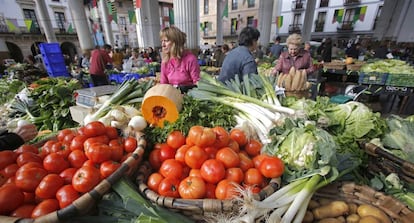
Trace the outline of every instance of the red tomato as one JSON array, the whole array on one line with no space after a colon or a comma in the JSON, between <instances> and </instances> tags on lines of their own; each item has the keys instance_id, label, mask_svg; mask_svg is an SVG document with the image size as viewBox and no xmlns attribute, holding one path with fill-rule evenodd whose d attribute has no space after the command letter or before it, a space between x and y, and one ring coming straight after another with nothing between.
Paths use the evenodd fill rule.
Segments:
<instances>
[{"instance_id":1,"label":"red tomato","mask_svg":"<svg viewBox=\"0 0 414 223\"><path fill-rule=\"evenodd\" d=\"M12 151L8 150L3 150L5 151L0 151L0 169L2 169L9 165L13 163L15 163L16 159L18 155L18 154Z\"/></svg>"},{"instance_id":2,"label":"red tomato","mask_svg":"<svg viewBox=\"0 0 414 223\"><path fill-rule=\"evenodd\" d=\"M43 163L43 167L48 171L51 173L59 173L63 171L65 169L69 168L70 164L68 160L64 157L64 155L57 153L51 153L44 158Z\"/></svg>"},{"instance_id":3,"label":"red tomato","mask_svg":"<svg viewBox=\"0 0 414 223\"><path fill-rule=\"evenodd\" d=\"M218 149L219 149L228 145L229 143L230 138L229 134L223 127L217 126L213 128L212 129L216 135L216 139L213 146Z\"/></svg>"},{"instance_id":4,"label":"red tomato","mask_svg":"<svg viewBox=\"0 0 414 223\"><path fill-rule=\"evenodd\" d=\"M3 172L2 170L0 173L0 186L1 186L6 183L7 183L7 182L9 178L10 177L6 177Z\"/></svg>"},{"instance_id":5,"label":"red tomato","mask_svg":"<svg viewBox=\"0 0 414 223\"><path fill-rule=\"evenodd\" d=\"M82 150L74 150L69 154L68 159L69 162L71 167L78 168L80 168L88 159Z\"/></svg>"},{"instance_id":6,"label":"red tomato","mask_svg":"<svg viewBox=\"0 0 414 223\"><path fill-rule=\"evenodd\" d=\"M166 141L167 145L175 149L177 149L181 147L181 146L185 144L185 141L186 139L184 135L181 131L177 130L175 130L168 134Z\"/></svg>"},{"instance_id":7,"label":"red tomato","mask_svg":"<svg viewBox=\"0 0 414 223\"><path fill-rule=\"evenodd\" d=\"M267 156L269 157L264 158L262 162L260 164L258 169L259 169L263 176L270 178L276 178L282 176L282 175L284 171L284 164L282 160L280 158L272 156Z\"/></svg>"},{"instance_id":8,"label":"red tomato","mask_svg":"<svg viewBox=\"0 0 414 223\"><path fill-rule=\"evenodd\" d=\"M263 160L269 156L264 154L260 154L256 156L253 159L254 166L255 168L259 168L260 165Z\"/></svg>"},{"instance_id":9,"label":"red tomato","mask_svg":"<svg viewBox=\"0 0 414 223\"><path fill-rule=\"evenodd\" d=\"M75 150L83 150L84 148L84 143L88 138L86 136L82 135L78 135L76 136L75 136L72 140L70 144L70 150L74 151Z\"/></svg>"},{"instance_id":10,"label":"red tomato","mask_svg":"<svg viewBox=\"0 0 414 223\"><path fill-rule=\"evenodd\" d=\"M159 170L160 174L162 174L166 179L167 177L170 178L181 179L183 171L183 167L181 163L178 161L174 159L167 159L169 160L165 160L161 165L161 166Z\"/></svg>"},{"instance_id":11,"label":"red tomato","mask_svg":"<svg viewBox=\"0 0 414 223\"><path fill-rule=\"evenodd\" d=\"M178 148L175 154L175 159L179 161L184 164L185 164L185 155L187 151L191 146L185 145L183 145L179 148Z\"/></svg>"},{"instance_id":12,"label":"red tomato","mask_svg":"<svg viewBox=\"0 0 414 223\"><path fill-rule=\"evenodd\" d=\"M16 173L19 168L19 167L16 163L12 163L14 164L11 164L7 166L0 172L4 177L8 178L14 176L15 176Z\"/></svg>"},{"instance_id":13,"label":"red tomato","mask_svg":"<svg viewBox=\"0 0 414 223\"><path fill-rule=\"evenodd\" d=\"M77 134L80 135L86 136L85 133L85 126L80 126L82 127L77 128Z\"/></svg>"},{"instance_id":14,"label":"red tomato","mask_svg":"<svg viewBox=\"0 0 414 223\"><path fill-rule=\"evenodd\" d=\"M209 147L205 147L204 150L207 153L208 159L215 159L218 149L216 147L212 146L207 146Z\"/></svg>"},{"instance_id":15,"label":"red tomato","mask_svg":"<svg viewBox=\"0 0 414 223\"><path fill-rule=\"evenodd\" d=\"M239 152L238 155L239 155L240 163L239 165L241 169L242 169L244 173L245 172L249 169L255 167L253 161L247 154L243 152Z\"/></svg>"},{"instance_id":16,"label":"red tomato","mask_svg":"<svg viewBox=\"0 0 414 223\"><path fill-rule=\"evenodd\" d=\"M243 130L235 128L230 131L230 138L236 141L240 147L242 147L246 145L248 141L247 137Z\"/></svg>"},{"instance_id":17,"label":"red tomato","mask_svg":"<svg viewBox=\"0 0 414 223\"><path fill-rule=\"evenodd\" d=\"M164 178L160 173L154 172L156 173L152 173L148 178L147 183L148 188L157 193L158 193L158 188L160 183Z\"/></svg>"},{"instance_id":18,"label":"red tomato","mask_svg":"<svg viewBox=\"0 0 414 223\"><path fill-rule=\"evenodd\" d=\"M193 176L202 177L201 174L201 173L200 169L191 169L189 172L188 176Z\"/></svg>"},{"instance_id":19,"label":"red tomato","mask_svg":"<svg viewBox=\"0 0 414 223\"><path fill-rule=\"evenodd\" d=\"M89 166L82 166L82 167L78 169L73 177L72 182L73 188L77 191L83 193L85 193L93 189L99 183L101 179L99 169Z\"/></svg>"},{"instance_id":20,"label":"red tomato","mask_svg":"<svg viewBox=\"0 0 414 223\"><path fill-rule=\"evenodd\" d=\"M240 147L238 143L234 140L230 138L229 143L227 146L228 147L235 151L236 152L240 152Z\"/></svg>"},{"instance_id":21,"label":"red tomato","mask_svg":"<svg viewBox=\"0 0 414 223\"><path fill-rule=\"evenodd\" d=\"M190 144L193 144L198 146L201 148L208 147L206 146L211 146L215 143L216 137L216 133L210 128L205 127L201 126L192 126L189 131L187 137Z\"/></svg>"},{"instance_id":22,"label":"red tomato","mask_svg":"<svg viewBox=\"0 0 414 223\"><path fill-rule=\"evenodd\" d=\"M64 170L59 174L60 177L64 179L64 183L65 185L67 184L71 184L72 182L73 177L75 174L77 170L77 168L68 168Z\"/></svg>"},{"instance_id":23,"label":"red tomato","mask_svg":"<svg viewBox=\"0 0 414 223\"><path fill-rule=\"evenodd\" d=\"M13 152L15 152L19 154L23 152L31 152L37 154L39 153L39 149L35 146L33 145L26 144L22 145Z\"/></svg>"},{"instance_id":24,"label":"red tomato","mask_svg":"<svg viewBox=\"0 0 414 223\"><path fill-rule=\"evenodd\" d=\"M238 167L240 163L240 159L238 153L235 152L235 151L228 147L224 147L224 148L218 150L216 155L216 159L222 162L226 168Z\"/></svg>"},{"instance_id":25,"label":"red tomato","mask_svg":"<svg viewBox=\"0 0 414 223\"><path fill-rule=\"evenodd\" d=\"M37 218L45 215L55 211L59 209L59 204L58 200L54 199L48 199L41 201L34 209L32 213L31 218Z\"/></svg>"},{"instance_id":26,"label":"red tomato","mask_svg":"<svg viewBox=\"0 0 414 223\"><path fill-rule=\"evenodd\" d=\"M244 149L250 157L253 157L259 155L261 151L263 145L262 144L262 143L255 139L250 139L246 145L245 145Z\"/></svg>"},{"instance_id":27,"label":"red tomato","mask_svg":"<svg viewBox=\"0 0 414 223\"><path fill-rule=\"evenodd\" d=\"M106 134L110 140L115 139L117 139L119 135L118 134L118 130L114 127L110 126L106 126Z\"/></svg>"},{"instance_id":28,"label":"red tomato","mask_svg":"<svg viewBox=\"0 0 414 223\"><path fill-rule=\"evenodd\" d=\"M206 183L206 191L205 198L216 199L215 192L216 188L216 184Z\"/></svg>"},{"instance_id":29,"label":"red tomato","mask_svg":"<svg viewBox=\"0 0 414 223\"><path fill-rule=\"evenodd\" d=\"M241 168L233 167L235 168L231 168L227 169L226 170L225 178L236 183L241 184L244 179L244 174Z\"/></svg>"},{"instance_id":30,"label":"red tomato","mask_svg":"<svg viewBox=\"0 0 414 223\"><path fill-rule=\"evenodd\" d=\"M24 196L24 203L27 204L36 204L36 197L35 192L23 192Z\"/></svg>"},{"instance_id":31,"label":"red tomato","mask_svg":"<svg viewBox=\"0 0 414 223\"><path fill-rule=\"evenodd\" d=\"M177 198L180 197L178 189L180 182L180 180L176 178L164 178L160 183L158 189L158 194L162 196Z\"/></svg>"},{"instance_id":32,"label":"red tomato","mask_svg":"<svg viewBox=\"0 0 414 223\"><path fill-rule=\"evenodd\" d=\"M161 155L160 154L161 150L159 149L155 149L151 151L149 155L149 161L151 166L154 170L158 170L160 167L162 163L161 159Z\"/></svg>"},{"instance_id":33,"label":"red tomato","mask_svg":"<svg viewBox=\"0 0 414 223\"><path fill-rule=\"evenodd\" d=\"M203 163L205 161L209 158L208 157L207 153L203 149L198 146L195 145L195 146L190 147L187 151L185 155L185 163L191 168L195 169L199 169Z\"/></svg>"},{"instance_id":34,"label":"red tomato","mask_svg":"<svg viewBox=\"0 0 414 223\"><path fill-rule=\"evenodd\" d=\"M95 163L101 163L111 159L112 153L112 151L110 147L106 144L97 142L91 145L87 148L85 148L85 154L88 159Z\"/></svg>"},{"instance_id":35,"label":"red tomato","mask_svg":"<svg viewBox=\"0 0 414 223\"><path fill-rule=\"evenodd\" d=\"M25 164L29 162L35 162L42 163L42 158L38 155L34 153L28 152L24 152L17 156L16 162L19 166L23 166Z\"/></svg>"},{"instance_id":36,"label":"red tomato","mask_svg":"<svg viewBox=\"0 0 414 223\"><path fill-rule=\"evenodd\" d=\"M102 177L102 178L106 178L116 171L121 165L119 162L109 160L102 163L101 162L100 169L100 173Z\"/></svg>"},{"instance_id":37,"label":"red tomato","mask_svg":"<svg viewBox=\"0 0 414 223\"><path fill-rule=\"evenodd\" d=\"M162 162L168 159L173 159L175 158L176 150L165 143L161 143L161 144L156 145L159 149L160 147L160 156L161 162Z\"/></svg>"},{"instance_id":38,"label":"red tomato","mask_svg":"<svg viewBox=\"0 0 414 223\"><path fill-rule=\"evenodd\" d=\"M124 149L127 153L132 152L137 148L137 142L136 138L132 137L128 136L130 137L125 138L124 143Z\"/></svg>"},{"instance_id":39,"label":"red tomato","mask_svg":"<svg viewBox=\"0 0 414 223\"><path fill-rule=\"evenodd\" d=\"M109 158L113 161L121 161L122 157L123 159L124 153L124 148L120 145L109 145L109 147L111 151L111 158Z\"/></svg>"},{"instance_id":40,"label":"red tomato","mask_svg":"<svg viewBox=\"0 0 414 223\"><path fill-rule=\"evenodd\" d=\"M67 157L67 154L68 156L71 150L70 149L70 144L68 144L61 142L57 142L55 143L51 146L51 150L50 153L58 153L64 155L64 157Z\"/></svg>"},{"instance_id":41,"label":"red tomato","mask_svg":"<svg viewBox=\"0 0 414 223\"><path fill-rule=\"evenodd\" d=\"M31 167L33 168L28 168L21 170L20 169L16 172L15 181L16 186L20 188L22 191L27 192L34 192L36 188L39 184L43 178L45 176L48 174L46 170L42 168L36 167Z\"/></svg>"},{"instance_id":42,"label":"red tomato","mask_svg":"<svg viewBox=\"0 0 414 223\"><path fill-rule=\"evenodd\" d=\"M35 191L36 196L40 198L45 199L55 198L56 193L60 187L61 188L64 184L64 179L58 175L56 174L47 174L41 181L37 187Z\"/></svg>"},{"instance_id":43,"label":"red tomato","mask_svg":"<svg viewBox=\"0 0 414 223\"><path fill-rule=\"evenodd\" d=\"M204 198L206 191L206 186L204 180L200 177L193 176L189 176L182 180L179 185L178 190L181 197L181 198L188 199L199 199Z\"/></svg>"},{"instance_id":44,"label":"red tomato","mask_svg":"<svg viewBox=\"0 0 414 223\"><path fill-rule=\"evenodd\" d=\"M224 179L225 175L225 168L222 162L219 161L215 159L210 159L205 161L202 165L200 169L200 172L202 177L206 182L214 184L218 182L223 179Z\"/></svg>"},{"instance_id":45,"label":"red tomato","mask_svg":"<svg viewBox=\"0 0 414 223\"><path fill-rule=\"evenodd\" d=\"M75 133L72 129L66 128L68 129L63 129L58 132L57 139L58 141L63 142L64 139L66 135L74 134Z\"/></svg>"},{"instance_id":46,"label":"red tomato","mask_svg":"<svg viewBox=\"0 0 414 223\"><path fill-rule=\"evenodd\" d=\"M237 191L235 183L227 179L223 179L218 183L216 187L215 194L216 198L221 200L230 199L235 198L233 197L237 196Z\"/></svg>"},{"instance_id":47,"label":"red tomato","mask_svg":"<svg viewBox=\"0 0 414 223\"><path fill-rule=\"evenodd\" d=\"M14 217L23 218L31 218L31 215L33 211L36 206L35 204L22 204L24 205L20 206L11 213L10 216Z\"/></svg>"},{"instance_id":48,"label":"red tomato","mask_svg":"<svg viewBox=\"0 0 414 223\"><path fill-rule=\"evenodd\" d=\"M259 186L262 185L264 181L264 177L263 176L258 169L254 168L249 168L245 173L244 183L247 185L252 185L250 186L257 185Z\"/></svg>"},{"instance_id":49,"label":"red tomato","mask_svg":"<svg viewBox=\"0 0 414 223\"><path fill-rule=\"evenodd\" d=\"M43 168L43 164L36 162L29 162L18 168L17 172L16 170L16 175L19 172L23 171L23 170L35 167L40 168L44 169Z\"/></svg>"},{"instance_id":50,"label":"red tomato","mask_svg":"<svg viewBox=\"0 0 414 223\"><path fill-rule=\"evenodd\" d=\"M100 164L99 163L95 163L91 160L87 160L82 166L88 166L93 167L99 169L100 168Z\"/></svg>"},{"instance_id":51,"label":"red tomato","mask_svg":"<svg viewBox=\"0 0 414 223\"><path fill-rule=\"evenodd\" d=\"M72 185L64 185L57 190L56 195L56 199L58 200L59 204L59 206L61 209L66 207L73 203L74 201L80 197L80 196L79 192L74 189Z\"/></svg>"},{"instance_id":52,"label":"red tomato","mask_svg":"<svg viewBox=\"0 0 414 223\"><path fill-rule=\"evenodd\" d=\"M86 139L84 143L84 150L86 150L90 147L89 146L95 143L109 144L109 140L110 141L107 135L100 135L102 136L91 137Z\"/></svg>"},{"instance_id":53,"label":"red tomato","mask_svg":"<svg viewBox=\"0 0 414 223\"><path fill-rule=\"evenodd\" d=\"M51 153L52 149L52 145L56 143L58 141L54 140L48 140L48 141L44 143L42 147L40 148L39 155L42 155L40 156L44 157L48 154Z\"/></svg>"},{"instance_id":54,"label":"red tomato","mask_svg":"<svg viewBox=\"0 0 414 223\"><path fill-rule=\"evenodd\" d=\"M71 142L74 138L76 136L75 133L69 133L71 134L67 134L64 138L62 142L62 143L67 144L71 145L70 144Z\"/></svg>"},{"instance_id":55,"label":"red tomato","mask_svg":"<svg viewBox=\"0 0 414 223\"><path fill-rule=\"evenodd\" d=\"M13 184L6 184L0 187L0 215L7 215L14 210L23 204L24 200L24 195L20 188L17 187Z\"/></svg>"},{"instance_id":56,"label":"red tomato","mask_svg":"<svg viewBox=\"0 0 414 223\"><path fill-rule=\"evenodd\" d=\"M101 122L97 121L92 121L84 126L83 132L89 139L89 137L93 137L103 135L105 134L106 129L105 125Z\"/></svg>"}]
</instances>

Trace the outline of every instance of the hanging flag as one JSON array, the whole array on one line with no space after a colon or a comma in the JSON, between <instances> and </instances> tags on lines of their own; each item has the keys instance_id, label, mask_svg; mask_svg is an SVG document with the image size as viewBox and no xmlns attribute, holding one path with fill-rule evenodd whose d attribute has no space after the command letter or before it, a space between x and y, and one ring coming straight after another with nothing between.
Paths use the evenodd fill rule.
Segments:
<instances>
[{"instance_id":1,"label":"hanging flag","mask_svg":"<svg viewBox=\"0 0 414 223\"><path fill-rule=\"evenodd\" d=\"M129 10L128 13L130 24L135 24L137 23L135 11L133 10Z\"/></svg>"},{"instance_id":2,"label":"hanging flag","mask_svg":"<svg viewBox=\"0 0 414 223\"><path fill-rule=\"evenodd\" d=\"M169 8L169 21L170 25L174 25L175 24L174 21L174 13L173 8Z\"/></svg>"},{"instance_id":3,"label":"hanging flag","mask_svg":"<svg viewBox=\"0 0 414 223\"><path fill-rule=\"evenodd\" d=\"M229 11L228 6L228 1L226 0L224 1L224 5L225 3L224 8L222 16L222 19L228 19L228 9Z\"/></svg>"},{"instance_id":4,"label":"hanging flag","mask_svg":"<svg viewBox=\"0 0 414 223\"><path fill-rule=\"evenodd\" d=\"M24 21L28 32L30 32L33 24L33 21L30 19L25 19Z\"/></svg>"},{"instance_id":5,"label":"hanging flag","mask_svg":"<svg viewBox=\"0 0 414 223\"><path fill-rule=\"evenodd\" d=\"M254 19L252 25L254 28L257 28L258 24L258 19Z\"/></svg>"},{"instance_id":6,"label":"hanging flag","mask_svg":"<svg viewBox=\"0 0 414 223\"><path fill-rule=\"evenodd\" d=\"M141 8L141 4L142 6L141 1L142 0L135 0L135 7L137 8Z\"/></svg>"},{"instance_id":7,"label":"hanging flag","mask_svg":"<svg viewBox=\"0 0 414 223\"><path fill-rule=\"evenodd\" d=\"M232 19L232 25L233 31L236 31L237 29L237 19Z\"/></svg>"},{"instance_id":8,"label":"hanging flag","mask_svg":"<svg viewBox=\"0 0 414 223\"><path fill-rule=\"evenodd\" d=\"M204 23L200 23L200 30L203 31L204 31L205 27Z\"/></svg>"},{"instance_id":9,"label":"hanging flag","mask_svg":"<svg viewBox=\"0 0 414 223\"><path fill-rule=\"evenodd\" d=\"M338 11L340 10L335 10L334 13L332 21L332 24L335 23L338 15Z\"/></svg>"},{"instance_id":10,"label":"hanging flag","mask_svg":"<svg viewBox=\"0 0 414 223\"><path fill-rule=\"evenodd\" d=\"M97 7L97 0L92 0L91 2L92 8Z\"/></svg>"},{"instance_id":11,"label":"hanging flag","mask_svg":"<svg viewBox=\"0 0 414 223\"><path fill-rule=\"evenodd\" d=\"M73 29L72 23L69 23L69 25L67 29L67 33L73 33L74 30Z\"/></svg>"},{"instance_id":12,"label":"hanging flag","mask_svg":"<svg viewBox=\"0 0 414 223\"><path fill-rule=\"evenodd\" d=\"M343 22L342 21L343 16L344 12L344 9L339 9L338 14L336 18L336 21L339 23Z\"/></svg>"},{"instance_id":13,"label":"hanging flag","mask_svg":"<svg viewBox=\"0 0 414 223\"><path fill-rule=\"evenodd\" d=\"M359 18L360 21L364 21L365 13L366 15L367 6L363 6L362 8L361 6Z\"/></svg>"},{"instance_id":14,"label":"hanging flag","mask_svg":"<svg viewBox=\"0 0 414 223\"><path fill-rule=\"evenodd\" d=\"M9 20L11 19L6 19L6 24L8 28L9 33L10 32L14 32L17 28L16 29L17 25L17 19L14 19L14 21Z\"/></svg>"},{"instance_id":15,"label":"hanging flag","mask_svg":"<svg viewBox=\"0 0 414 223\"><path fill-rule=\"evenodd\" d=\"M281 28L283 24L283 16L277 16L276 19L276 24L277 28Z\"/></svg>"},{"instance_id":16,"label":"hanging flag","mask_svg":"<svg viewBox=\"0 0 414 223\"><path fill-rule=\"evenodd\" d=\"M352 21L353 21L354 24L358 19L359 21L360 13L361 8L359 7L357 8L355 8L354 11L354 16Z\"/></svg>"},{"instance_id":17,"label":"hanging flag","mask_svg":"<svg viewBox=\"0 0 414 223\"><path fill-rule=\"evenodd\" d=\"M116 23L117 23L117 10L115 4L112 2L107 1L108 14L109 14L108 18L110 22L113 21Z\"/></svg>"}]
</instances>

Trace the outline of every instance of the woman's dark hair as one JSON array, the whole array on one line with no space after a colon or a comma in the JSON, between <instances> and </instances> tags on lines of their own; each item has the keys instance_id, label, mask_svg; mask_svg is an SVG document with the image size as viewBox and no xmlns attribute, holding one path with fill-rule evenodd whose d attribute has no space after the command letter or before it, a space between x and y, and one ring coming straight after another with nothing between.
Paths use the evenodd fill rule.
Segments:
<instances>
[{"instance_id":1,"label":"woman's dark hair","mask_svg":"<svg viewBox=\"0 0 414 223\"><path fill-rule=\"evenodd\" d=\"M253 45L253 41L256 40L256 41L258 40L260 36L260 32L256 29L252 27L246 27L241 30L238 40L240 45L248 46L248 47Z\"/></svg>"}]
</instances>

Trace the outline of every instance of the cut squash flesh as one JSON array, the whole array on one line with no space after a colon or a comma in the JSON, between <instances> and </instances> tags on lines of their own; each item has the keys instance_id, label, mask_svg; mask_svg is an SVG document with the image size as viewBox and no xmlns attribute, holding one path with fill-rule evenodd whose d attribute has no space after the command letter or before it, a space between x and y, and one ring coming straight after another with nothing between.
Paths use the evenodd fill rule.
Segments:
<instances>
[{"instance_id":1,"label":"cut squash flesh","mask_svg":"<svg viewBox=\"0 0 414 223\"><path fill-rule=\"evenodd\" d=\"M143 102L141 106L141 112L146 121L151 125L163 127L165 121L172 122L176 121L182 108L183 97L180 91L171 85L167 84L158 84L148 90L144 96Z\"/></svg>"}]
</instances>

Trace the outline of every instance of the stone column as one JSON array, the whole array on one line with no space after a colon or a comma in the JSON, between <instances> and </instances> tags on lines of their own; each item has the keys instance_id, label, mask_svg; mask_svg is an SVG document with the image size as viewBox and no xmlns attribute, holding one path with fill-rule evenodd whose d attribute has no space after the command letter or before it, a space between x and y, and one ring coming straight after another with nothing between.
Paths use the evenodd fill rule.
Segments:
<instances>
[{"instance_id":1,"label":"stone column","mask_svg":"<svg viewBox=\"0 0 414 223\"><path fill-rule=\"evenodd\" d=\"M262 46L267 47L267 46L271 41L271 27L273 20L272 22L273 6L273 1L261 1L259 2L258 21L258 30L260 31L260 35L259 42Z\"/></svg>"},{"instance_id":2,"label":"stone column","mask_svg":"<svg viewBox=\"0 0 414 223\"><path fill-rule=\"evenodd\" d=\"M159 33L161 28L159 8L158 1L141 1L141 8L136 8L135 10L137 21L136 27L137 31L138 43L139 47L147 47L151 46L157 48L161 46L159 37Z\"/></svg>"},{"instance_id":3,"label":"stone column","mask_svg":"<svg viewBox=\"0 0 414 223\"><path fill-rule=\"evenodd\" d=\"M104 33L105 41L106 44L110 44L112 47L114 44L114 42L112 30L111 23L109 20L109 14L107 6L107 1L105 0L100 0L98 4L99 9L101 13L101 19Z\"/></svg>"},{"instance_id":4,"label":"stone column","mask_svg":"<svg viewBox=\"0 0 414 223\"><path fill-rule=\"evenodd\" d=\"M86 50L95 48L94 47L94 43L90 31L88 23L88 19L86 15L85 8L83 4L83 0L72 0L68 2L70 10L73 20L76 31L78 38L81 50Z\"/></svg>"},{"instance_id":5,"label":"stone column","mask_svg":"<svg viewBox=\"0 0 414 223\"><path fill-rule=\"evenodd\" d=\"M173 8L174 12L174 17L175 25L180 29L187 34L187 48L194 50L198 50L199 46L200 33L199 32L199 1L195 0L175 0Z\"/></svg>"},{"instance_id":6,"label":"stone column","mask_svg":"<svg viewBox=\"0 0 414 223\"><path fill-rule=\"evenodd\" d=\"M308 0L306 6L305 15L302 30L302 38L304 42L306 41L310 41L311 39L311 35L312 29L314 22L314 15L316 3L316 0Z\"/></svg>"},{"instance_id":7,"label":"stone column","mask_svg":"<svg viewBox=\"0 0 414 223\"><path fill-rule=\"evenodd\" d=\"M228 5L228 0L216 0L217 9L216 12L217 16L216 17L216 22L217 26L216 31L216 45L223 45L223 19L224 21L223 14L227 3ZM228 19L227 17L226 19Z\"/></svg>"},{"instance_id":8,"label":"stone column","mask_svg":"<svg viewBox=\"0 0 414 223\"><path fill-rule=\"evenodd\" d=\"M10 55L9 56L9 51L8 49L5 41L4 38L0 38L0 60L3 61L4 59L8 59Z\"/></svg>"},{"instance_id":9,"label":"stone column","mask_svg":"<svg viewBox=\"0 0 414 223\"><path fill-rule=\"evenodd\" d=\"M49 14L47 8L46 4L44 0L36 0L36 7L40 22L47 40L47 42L51 43L52 42L58 42L55 34L53 28Z\"/></svg>"}]
</instances>

